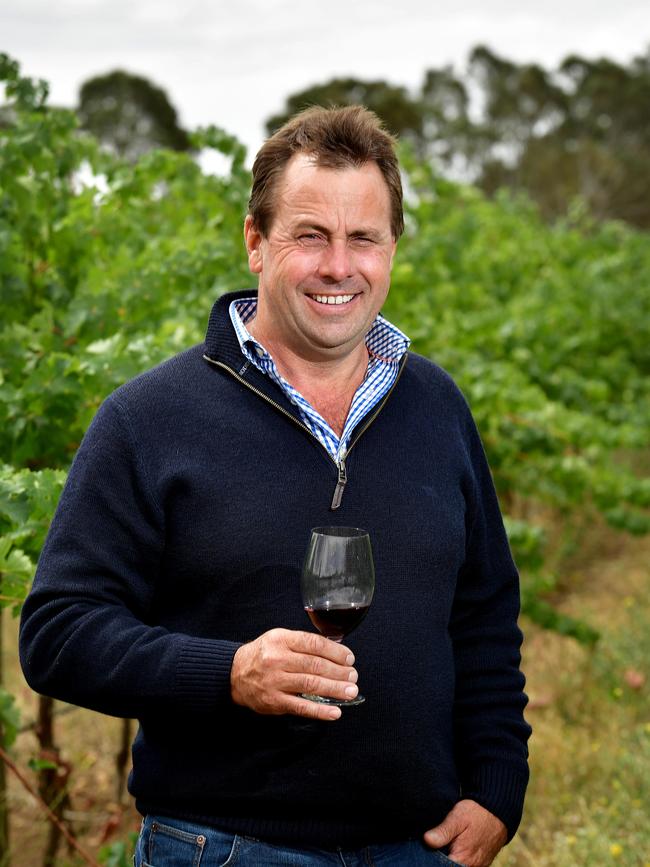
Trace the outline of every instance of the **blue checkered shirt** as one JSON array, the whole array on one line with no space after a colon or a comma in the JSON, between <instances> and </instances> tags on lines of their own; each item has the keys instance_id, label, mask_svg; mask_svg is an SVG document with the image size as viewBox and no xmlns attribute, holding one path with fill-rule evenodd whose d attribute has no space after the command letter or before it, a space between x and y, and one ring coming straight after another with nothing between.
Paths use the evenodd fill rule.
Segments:
<instances>
[{"instance_id":1,"label":"blue checkered shirt","mask_svg":"<svg viewBox=\"0 0 650 867\"><path fill-rule=\"evenodd\" d=\"M408 348L410 341L401 331L382 316L378 315L366 337L366 345L370 358L366 374L355 394L340 438L307 400L280 375L271 356L249 332L245 325L256 315L257 299L252 297L234 301L230 304L229 311L243 354L247 360L277 383L288 398L297 408L303 422L337 463L344 460L352 432L358 423L378 404L391 388L397 376L400 360Z\"/></svg>"}]
</instances>

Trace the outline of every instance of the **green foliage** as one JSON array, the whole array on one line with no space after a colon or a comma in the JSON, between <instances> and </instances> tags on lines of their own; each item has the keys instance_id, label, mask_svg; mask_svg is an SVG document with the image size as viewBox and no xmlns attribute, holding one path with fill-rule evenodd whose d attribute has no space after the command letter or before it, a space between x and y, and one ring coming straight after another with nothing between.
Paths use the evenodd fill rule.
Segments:
<instances>
[{"instance_id":1,"label":"green foliage","mask_svg":"<svg viewBox=\"0 0 650 867\"><path fill-rule=\"evenodd\" d=\"M538 504L561 513L568 534L576 516L598 509L612 525L637 534L649 530L650 481L633 472L634 456L648 447L650 428L650 292L650 245L646 236L619 223L596 224L578 206L550 227L528 200L503 193L490 201L480 191L441 180L430 164L403 150L408 224L393 273L393 286L385 312L413 338L413 348L447 368L462 387L477 418L506 516L512 547L524 577L524 609L540 623L590 644L597 636L587 625L559 616L548 600L561 581L549 566L549 550L562 548L562 539L549 539L520 504ZM219 293L251 284L244 254L242 227L250 183L242 145L222 131L212 127L191 135L192 149L214 148L231 161L224 176L204 175L190 154L154 149L131 163L101 151L94 140L80 132L73 114L47 107L45 85L22 78L15 62L0 58L11 121L0 129L0 357L0 454L7 463L0 474L0 545L4 603L19 607L69 462L101 400L120 383L202 338L208 308ZM459 136L467 95L449 73L429 77L429 109L438 119L456 117ZM530 69L521 87L539 85L539 73Z\"/></svg>"},{"instance_id":2,"label":"green foliage","mask_svg":"<svg viewBox=\"0 0 650 867\"><path fill-rule=\"evenodd\" d=\"M20 548L15 548L9 538L1 538L0 543L0 608L10 604L14 604L14 611L18 611L26 594L26 589L34 571L34 564Z\"/></svg>"},{"instance_id":3,"label":"green foliage","mask_svg":"<svg viewBox=\"0 0 650 867\"><path fill-rule=\"evenodd\" d=\"M37 471L26 469L16 470L9 465L0 465L0 608L11 606L14 614L18 614L33 575L36 562L65 480L65 471L48 469Z\"/></svg>"},{"instance_id":4,"label":"green foliage","mask_svg":"<svg viewBox=\"0 0 650 867\"><path fill-rule=\"evenodd\" d=\"M138 835L135 833L130 834L128 842L120 841L115 842L106 845L101 848L99 854L99 863L105 865L105 867L131 867L132 863L132 854L135 848Z\"/></svg>"},{"instance_id":5,"label":"green foliage","mask_svg":"<svg viewBox=\"0 0 650 867\"><path fill-rule=\"evenodd\" d=\"M55 770L59 767L56 763L50 760L33 758L28 761L28 765L31 770L37 773L44 770Z\"/></svg>"},{"instance_id":6,"label":"green foliage","mask_svg":"<svg viewBox=\"0 0 650 867\"><path fill-rule=\"evenodd\" d=\"M244 148L215 127L193 135L194 147L216 149L231 160L231 172L224 177L204 175L189 154L153 150L131 165L98 150L96 142L78 133L72 113L39 107L16 98L11 106L15 120L0 133L0 303L4 326L0 332L0 454L17 467L67 466L102 398L123 381L201 338L207 308L216 295L248 280L241 240L249 177L243 168Z\"/></svg>"},{"instance_id":7,"label":"green foliage","mask_svg":"<svg viewBox=\"0 0 650 867\"><path fill-rule=\"evenodd\" d=\"M20 714L13 696L0 685L0 746L7 748L13 744L16 738L20 724Z\"/></svg>"},{"instance_id":8,"label":"green foliage","mask_svg":"<svg viewBox=\"0 0 650 867\"><path fill-rule=\"evenodd\" d=\"M19 63L5 53L0 51L0 81L3 82L6 96L9 100L13 100L17 106L23 109L37 110L43 108L49 92L48 84L42 80L36 80L21 76Z\"/></svg>"},{"instance_id":9,"label":"green foliage","mask_svg":"<svg viewBox=\"0 0 650 867\"><path fill-rule=\"evenodd\" d=\"M522 611L535 623L561 635L570 636L583 645L593 645L600 639L600 633L581 619L559 613L550 603L532 592L530 585L524 588L522 595Z\"/></svg>"}]
</instances>

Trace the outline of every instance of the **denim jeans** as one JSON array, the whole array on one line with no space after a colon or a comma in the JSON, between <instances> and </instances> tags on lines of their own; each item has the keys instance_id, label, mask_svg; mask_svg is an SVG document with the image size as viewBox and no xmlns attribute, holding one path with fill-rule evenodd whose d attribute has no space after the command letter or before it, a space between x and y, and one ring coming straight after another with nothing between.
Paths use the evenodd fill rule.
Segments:
<instances>
[{"instance_id":1,"label":"denim jeans","mask_svg":"<svg viewBox=\"0 0 650 867\"><path fill-rule=\"evenodd\" d=\"M134 857L134 867L336 867L409 867L447 867L458 863L451 860L440 850L431 850L420 839L391 844L371 845L358 850L303 848L294 848L267 843L250 837L238 835L175 819L157 816L147 816L143 822Z\"/></svg>"}]
</instances>

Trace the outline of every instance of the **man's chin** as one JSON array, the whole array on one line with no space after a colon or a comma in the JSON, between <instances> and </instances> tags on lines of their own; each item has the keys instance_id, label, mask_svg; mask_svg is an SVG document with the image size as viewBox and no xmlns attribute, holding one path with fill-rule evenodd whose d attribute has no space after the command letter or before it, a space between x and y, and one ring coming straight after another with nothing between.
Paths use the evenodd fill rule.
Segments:
<instances>
[{"instance_id":1,"label":"man's chin","mask_svg":"<svg viewBox=\"0 0 650 867\"><path fill-rule=\"evenodd\" d=\"M355 332L352 334L342 334L334 336L330 334L326 335L321 334L315 335L309 341L309 352L315 361L319 357L323 360L333 361L334 360L347 358L361 347L364 343L365 332Z\"/></svg>"}]
</instances>

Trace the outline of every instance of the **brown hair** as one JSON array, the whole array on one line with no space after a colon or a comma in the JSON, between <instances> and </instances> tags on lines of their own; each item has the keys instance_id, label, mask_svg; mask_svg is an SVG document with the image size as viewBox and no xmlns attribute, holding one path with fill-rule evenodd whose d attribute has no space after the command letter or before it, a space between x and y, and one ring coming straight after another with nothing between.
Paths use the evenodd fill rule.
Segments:
<instances>
[{"instance_id":1,"label":"brown hair","mask_svg":"<svg viewBox=\"0 0 650 867\"><path fill-rule=\"evenodd\" d=\"M338 108L311 107L295 115L264 143L257 155L253 167L253 182L248 211L256 227L263 236L267 236L274 216L274 195L276 186L290 159L299 152L313 155L316 164L323 168L342 169L352 167L359 168L367 162L375 162L380 170L388 188L391 208L391 229L394 239L399 239L404 229L401 180L395 149L396 140L385 129L375 113L359 105Z\"/></svg>"}]
</instances>

